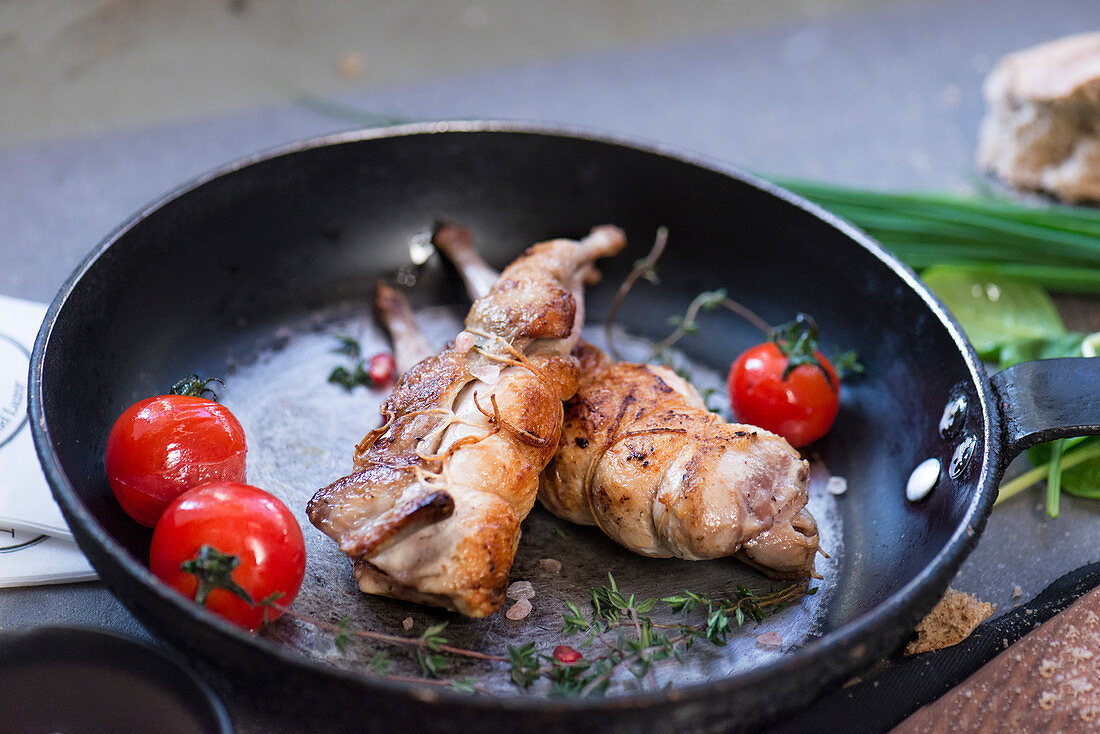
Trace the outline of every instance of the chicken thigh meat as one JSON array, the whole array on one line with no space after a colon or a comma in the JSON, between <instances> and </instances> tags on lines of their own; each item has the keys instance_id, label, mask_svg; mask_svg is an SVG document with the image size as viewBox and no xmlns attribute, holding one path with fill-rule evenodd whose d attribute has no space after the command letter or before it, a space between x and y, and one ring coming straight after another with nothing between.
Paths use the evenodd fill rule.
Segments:
<instances>
[{"instance_id":1,"label":"chicken thigh meat","mask_svg":"<svg viewBox=\"0 0 1100 734\"><path fill-rule=\"evenodd\" d=\"M484 617L500 608L520 534L520 523L535 502L539 474L559 444L564 401L573 395L578 382L578 361L572 354L584 319L583 286L595 259L616 253L626 243L620 230L607 226L596 228L582 241L556 240L535 245L514 261L471 307L463 331L443 351L413 365L403 375L382 407L383 425L366 436L356 448L353 473L318 491L306 508L311 522L335 541L352 562L359 590L452 609L470 617Z\"/></svg>"}]
</instances>

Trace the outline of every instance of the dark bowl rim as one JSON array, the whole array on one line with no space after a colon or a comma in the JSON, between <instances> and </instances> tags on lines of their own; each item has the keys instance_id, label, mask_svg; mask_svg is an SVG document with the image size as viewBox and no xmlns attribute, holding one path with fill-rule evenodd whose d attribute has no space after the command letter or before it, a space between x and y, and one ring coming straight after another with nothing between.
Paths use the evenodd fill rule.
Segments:
<instances>
[{"instance_id":1,"label":"dark bowl rim","mask_svg":"<svg viewBox=\"0 0 1100 734\"><path fill-rule=\"evenodd\" d=\"M251 646L304 673L315 674L427 703L520 712L613 710L690 702L733 693L787 675L790 671L832 657L847 656L846 673L868 665L866 639L892 639L895 645L915 622L933 606L975 544L993 507L996 483L1003 469L1000 417L987 372L954 316L914 272L859 228L815 204L760 177L711 158L655 142L575 126L508 120L460 120L421 122L332 133L286 144L240 158L191 179L138 210L97 244L69 276L49 306L32 351L29 391L30 424L36 450L53 494L81 546L94 542L118 564L118 569L162 603L172 605L180 612L195 617L237 643ZM484 133L529 135L573 139L629 149L705 170L760 189L821 220L873 255L921 298L960 352L978 397L984 450L972 497L962 520L929 565L883 602L840 628L784 654L779 659L729 677L665 690L625 694L596 699L564 699L522 694L478 697L439 688L371 678L316 662L264 638L251 635L201 607L197 607L158 582L151 572L111 537L82 504L53 450L43 397L44 366L54 325L74 290L108 248L144 220L195 189L249 166L322 148L411 136Z\"/></svg>"},{"instance_id":2,"label":"dark bowl rim","mask_svg":"<svg viewBox=\"0 0 1100 734\"><path fill-rule=\"evenodd\" d=\"M233 728L224 704L209 684L193 672L175 652L152 643L114 630L76 625L49 625L0 632L0 651L4 651L0 668L22 662L47 663L57 660L88 659L93 663L100 663L99 659L86 657L92 652L79 645L90 645L97 648L105 646L121 655L123 660L129 659L127 655L142 654L154 660L156 664L193 687L193 691L182 691L176 688L156 686L194 712L200 704L222 734L231 734ZM12 649L30 645L35 651L34 657L11 657ZM44 648L57 653L44 656L39 653ZM198 693L198 699L189 694ZM123 668L133 669L122 663Z\"/></svg>"}]
</instances>

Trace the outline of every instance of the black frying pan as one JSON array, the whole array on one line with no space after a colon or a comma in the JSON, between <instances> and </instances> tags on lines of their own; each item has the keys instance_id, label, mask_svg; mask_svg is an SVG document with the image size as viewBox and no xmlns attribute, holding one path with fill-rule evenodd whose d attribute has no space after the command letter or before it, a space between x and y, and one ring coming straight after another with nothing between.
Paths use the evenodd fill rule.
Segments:
<instances>
[{"instance_id":1,"label":"black frying pan","mask_svg":"<svg viewBox=\"0 0 1100 734\"><path fill-rule=\"evenodd\" d=\"M807 701L823 687L893 651L936 600L978 538L1007 460L1038 440L1100 431L1096 365L1078 359L1026 363L989 378L953 319L913 273L857 230L783 191L724 167L648 147L567 131L501 123L447 123L368 131L319 139L241 162L198 180L152 205L104 240L75 272L52 305L33 352L30 404L36 445L52 489L83 550L114 593L151 629L276 708L305 710L298 723L324 729L405 726L412 730L643 731L743 729ZM634 293L619 323L632 334L658 339L697 292L722 286L774 324L804 310L818 319L829 347L858 348L868 374L847 387L833 432L814 447L820 471L847 477L849 492L831 506L834 529L821 597L782 613L791 650L764 655L747 630L728 648L693 651L688 665L659 671L670 686L645 691L627 682L599 700L550 698L501 685L494 697L366 678L361 663L334 655L330 639L294 623L278 624L267 637L252 637L162 588L144 566L150 533L125 517L106 486L102 458L107 429L128 403L163 390L187 371L227 376L227 403L240 412L250 439L249 479L283 495L302 516L302 499L349 467L352 445L375 424L376 396L324 397L325 352L316 345L334 328L354 328L368 342L384 343L368 317L371 283L409 264L409 241L441 217L472 227L488 260L500 267L531 242L557 236L579 236L600 222L622 225L631 244L627 253L601 265L606 280L587 295L591 315L598 320L616 286L662 224L672 233L660 267L662 286ZM528 520L513 576L537 581L536 615L520 626L497 617L481 622L355 593L343 556L306 524L311 564L297 608L332 619L346 611L368 626L399 632L402 618L413 616L417 632L436 620L450 620L448 634L456 643L503 652L507 645L535 639L544 651L561 638L559 608L613 571L620 584L643 595L669 594L689 585L717 593L724 583L762 581L732 561L695 564L632 557L591 529L570 528L537 509ZM717 374L760 335L730 314L708 313L701 324L704 336L683 342L683 356ZM465 302L454 274L434 257L421 268L410 297L421 307ZM904 498L909 472L928 457L944 467L933 493L919 504ZM557 578L539 578L537 561L549 555L566 561ZM500 670L461 670L494 686Z\"/></svg>"}]
</instances>

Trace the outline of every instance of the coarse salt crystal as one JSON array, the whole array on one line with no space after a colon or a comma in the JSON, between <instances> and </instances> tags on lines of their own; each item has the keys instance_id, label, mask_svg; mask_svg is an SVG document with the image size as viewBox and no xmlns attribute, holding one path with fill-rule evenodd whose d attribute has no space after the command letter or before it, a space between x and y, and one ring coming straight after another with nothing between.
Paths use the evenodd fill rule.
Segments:
<instances>
[{"instance_id":1,"label":"coarse salt crystal","mask_svg":"<svg viewBox=\"0 0 1100 734\"><path fill-rule=\"evenodd\" d=\"M756 639L757 644L764 647L779 647L783 645L783 640L780 634L773 630L760 635Z\"/></svg>"},{"instance_id":2,"label":"coarse salt crystal","mask_svg":"<svg viewBox=\"0 0 1100 734\"><path fill-rule=\"evenodd\" d=\"M527 598L521 598L511 607L506 612L506 617L510 620L517 621L526 618L530 613L532 609L532 604Z\"/></svg>"},{"instance_id":3,"label":"coarse salt crystal","mask_svg":"<svg viewBox=\"0 0 1100 734\"><path fill-rule=\"evenodd\" d=\"M830 494L838 496L844 494L847 490L847 481L845 477L839 476L830 476L826 483L826 489Z\"/></svg>"},{"instance_id":4,"label":"coarse salt crystal","mask_svg":"<svg viewBox=\"0 0 1100 734\"><path fill-rule=\"evenodd\" d=\"M470 369L470 374L482 382L489 384L495 383L498 379L502 368L501 364L485 364Z\"/></svg>"},{"instance_id":5,"label":"coarse salt crystal","mask_svg":"<svg viewBox=\"0 0 1100 734\"><path fill-rule=\"evenodd\" d=\"M458 352L463 353L469 351L476 344L476 337L471 333L467 331L461 331L456 337L454 341L455 348Z\"/></svg>"},{"instance_id":6,"label":"coarse salt crystal","mask_svg":"<svg viewBox=\"0 0 1100 734\"><path fill-rule=\"evenodd\" d=\"M562 566L561 562L553 558L543 558L538 563L539 570L545 573L550 573L555 574L560 573Z\"/></svg>"},{"instance_id":7,"label":"coarse salt crystal","mask_svg":"<svg viewBox=\"0 0 1100 734\"><path fill-rule=\"evenodd\" d=\"M507 589L506 594L507 598L515 600L524 599L532 599L536 594L532 584L528 581L518 581L511 584Z\"/></svg>"}]
</instances>

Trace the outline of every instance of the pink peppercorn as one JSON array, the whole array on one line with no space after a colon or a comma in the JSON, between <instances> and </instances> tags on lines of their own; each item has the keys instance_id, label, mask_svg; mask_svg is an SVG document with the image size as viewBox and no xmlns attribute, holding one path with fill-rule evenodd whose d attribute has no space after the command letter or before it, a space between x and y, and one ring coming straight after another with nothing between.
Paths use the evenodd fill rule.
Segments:
<instances>
[{"instance_id":1,"label":"pink peppercorn","mask_svg":"<svg viewBox=\"0 0 1100 734\"><path fill-rule=\"evenodd\" d=\"M558 645L553 652L553 657L559 662L566 665L571 665L583 658L580 652L570 646L564 645Z\"/></svg>"},{"instance_id":2,"label":"pink peppercorn","mask_svg":"<svg viewBox=\"0 0 1100 734\"><path fill-rule=\"evenodd\" d=\"M375 385L383 385L389 383L393 378L396 368L394 357L388 353L379 353L370 358L367 371L370 378Z\"/></svg>"}]
</instances>

